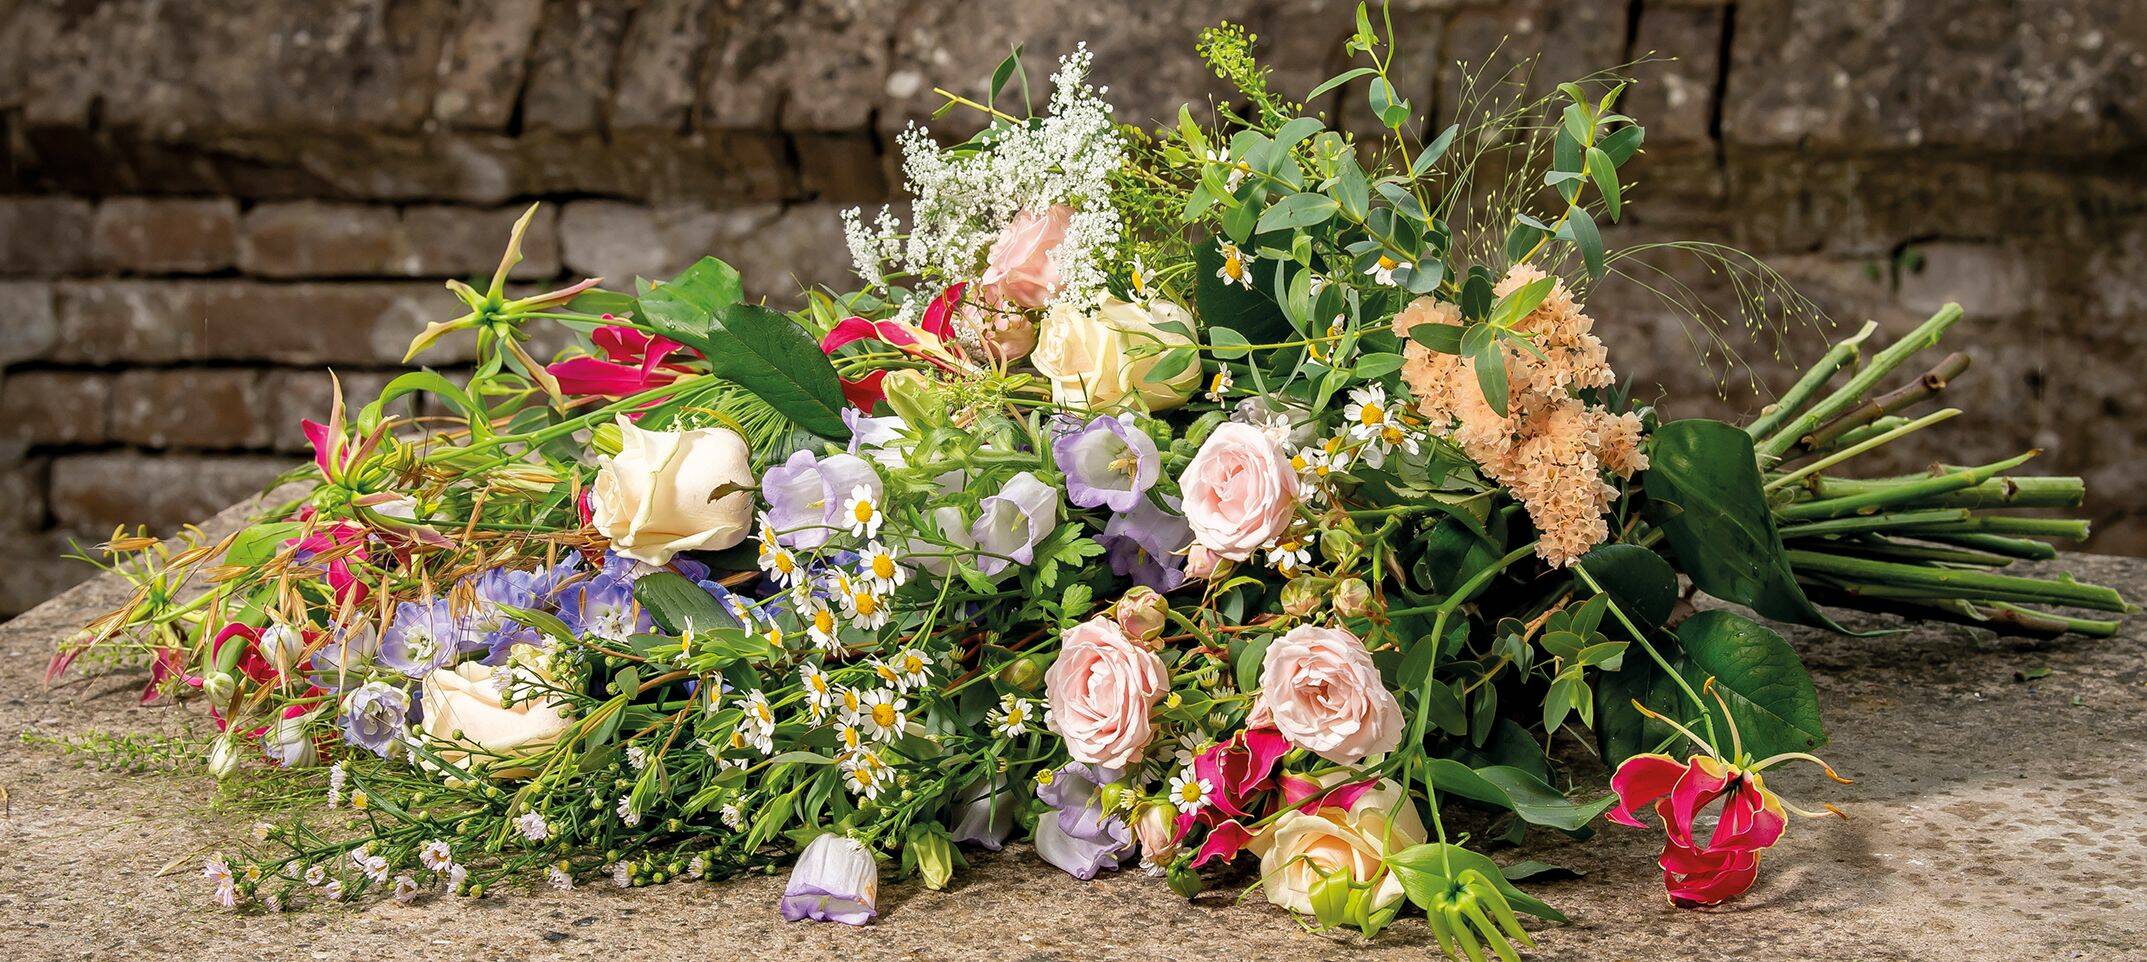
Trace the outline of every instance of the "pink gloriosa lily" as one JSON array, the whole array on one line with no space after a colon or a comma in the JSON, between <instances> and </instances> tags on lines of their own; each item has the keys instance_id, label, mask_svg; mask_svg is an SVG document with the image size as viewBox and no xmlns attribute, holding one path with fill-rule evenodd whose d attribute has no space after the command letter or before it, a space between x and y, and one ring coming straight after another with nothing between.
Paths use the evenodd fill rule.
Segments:
<instances>
[{"instance_id":1,"label":"pink gloriosa lily","mask_svg":"<svg viewBox=\"0 0 2147 962\"><path fill-rule=\"evenodd\" d=\"M912 325L893 320L873 321L855 315L838 323L820 342L823 353L832 356L843 347L863 340L885 344L908 356L923 360L942 370L954 373L967 372L970 366L954 335L952 315L961 302L966 283L958 283L948 287L927 306L920 324ZM850 404L869 414L885 396L883 382L887 371L875 370L855 379L842 378L842 390Z\"/></svg>"},{"instance_id":2,"label":"pink gloriosa lily","mask_svg":"<svg viewBox=\"0 0 2147 962\"><path fill-rule=\"evenodd\" d=\"M683 344L626 326L607 325L591 333L591 341L604 357L580 356L553 363L545 369L557 381L562 394L570 396L628 396L671 383L688 370L683 365L670 362L671 356L683 350ZM605 320L613 320L612 315L604 315Z\"/></svg>"}]
</instances>

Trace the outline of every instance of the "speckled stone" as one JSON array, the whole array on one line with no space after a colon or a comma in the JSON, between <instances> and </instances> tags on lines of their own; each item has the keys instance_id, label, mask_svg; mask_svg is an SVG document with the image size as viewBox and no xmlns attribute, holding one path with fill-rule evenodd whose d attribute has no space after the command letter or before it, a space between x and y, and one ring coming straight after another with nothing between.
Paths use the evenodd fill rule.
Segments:
<instances>
[{"instance_id":1,"label":"speckled stone","mask_svg":"<svg viewBox=\"0 0 2147 962\"><path fill-rule=\"evenodd\" d=\"M1897 636L1856 639L1789 630L1812 669L1834 740L1825 753L1856 784L1836 787L1804 770L1770 773L1770 784L1808 808L1831 800L1852 820L1796 823L1766 859L1759 885L1745 899L1714 912L1675 911L1665 903L1653 865L1657 835L1608 825L1584 843L1546 834L1492 853L1501 863L1531 857L1585 874L1529 886L1572 916L1570 925L1534 925L1539 959L1670 960L2146 959L2147 947L2147 621L2135 621L2119 638L2046 643L1998 639L1950 626L1919 626ZM0 628L0 781L10 804L0 828L0 956L13 960L146 958L309 959L1034 959L1430 959L1437 950L1421 923L1404 922L1372 944L1351 935L1306 934L1285 914L1223 888L1188 904L1134 871L1083 884L1046 867L1022 846L978 861L952 892L932 893L905 882L883 888L883 918L870 928L784 923L775 910L780 878L623 891L592 885L571 893L505 893L476 902L437 897L264 916L212 908L197 874L200 855L247 819L209 811L215 786L199 772L133 774L99 771L20 735L205 731L197 707L137 707L138 672L71 677L48 692L38 680L54 640L123 596L122 585L99 578ZM2147 597L2147 561L2079 554L2053 566ZM2023 683L2015 673L2047 666L2049 675Z\"/></svg>"}]
</instances>

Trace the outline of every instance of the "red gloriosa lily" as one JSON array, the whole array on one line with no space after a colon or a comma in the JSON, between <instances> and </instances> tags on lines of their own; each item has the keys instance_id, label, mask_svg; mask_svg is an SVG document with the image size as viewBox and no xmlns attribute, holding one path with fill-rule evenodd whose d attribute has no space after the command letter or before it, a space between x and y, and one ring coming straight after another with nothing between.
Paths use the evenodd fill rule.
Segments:
<instances>
[{"instance_id":1,"label":"red gloriosa lily","mask_svg":"<svg viewBox=\"0 0 2147 962\"><path fill-rule=\"evenodd\" d=\"M611 325L599 328L591 334L591 341L605 357L579 356L553 363L545 369L558 383L562 394L574 396L596 395L617 397L635 394L673 382L688 369L668 359L684 348L678 342L628 327Z\"/></svg>"},{"instance_id":2,"label":"red gloriosa lily","mask_svg":"<svg viewBox=\"0 0 2147 962\"><path fill-rule=\"evenodd\" d=\"M831 357L842 347L861 341L874 341L888 345L907 355L925 360L944 370L959 371L966 367L966 361L955 339L952 323L953 312L960 303L967 282L950 285L927 306L920 324L915 326L892 320L874 321L854 315L835 325L822 340L820 348ZM884 397L885 370L874 370L855 379L841 378L842 393L850 404L869 414Z\"/></svg>"}]
</instances>

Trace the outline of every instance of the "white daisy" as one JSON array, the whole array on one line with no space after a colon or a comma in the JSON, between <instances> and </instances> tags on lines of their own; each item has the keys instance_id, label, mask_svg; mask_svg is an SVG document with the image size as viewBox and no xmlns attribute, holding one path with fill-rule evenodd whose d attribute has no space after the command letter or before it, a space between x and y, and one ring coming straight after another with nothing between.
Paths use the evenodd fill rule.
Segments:
<instances>
[{"instance_id":1,"label":"white daisy","mask_svg":"<svg viewBox=\"0 0 2147 962\"><path fill-rule=\"evenodd\" d=\"M891 690L876 690L866 694L860 718L863 725L874 739L882 742L890 741L900 734L907 722L907 701Z\"/></svg>"},{"instance_id":2,"label":"white daisy","mask_svg":"<svg viewBox=\"0 0 2147 962\"><path fill-rule=\"evenodd\" d=\"M1379 436L1393 422L1393 414L1388 406L1385 388L1376 382L1351 390L1344 412L1350 436L1361 440Z\"/></svg>"},{"instance_id":3,"label":"white daisy","mask_svg":"<svg viewBox=\"0 0 2147 962\"><path fill-rule=\"evenodd\" d=\"M1169 785L1169 796L1171 802L1181 814L1196 812L1206 805L1213 787L1210 781L1199 777L1190 769L1185 769L1172 778Z\"/></svg>"},{"instance_id":4,"label":"white daisy","mask_svg":"<svg viewBox=\"0 0 2147 962\"><path fill-rule=\"evenodd\" d=\"M322 889L324 897L330 901L339 901L343 898L345 890L344 883L338 879L330 879L324 885Z\"/></svg>"},{"instance_id":5,"label":"white daisy","mask_svg":"<svg viewBox=\"0 0 2147 962\"><path fill-rule=\"evenodd\" d=\"M303 878L307 885L317 887L324 883L326 876L326 868L322 865L317 863L308 867L305 871Z\"/></svg>"},{"instance_id":6,"label":"white daisy","mask_svg":"<svg viewBox=\"0 0 2147 962\"><path fill-rule=\"evenodd\" d=\"M829 677L819 666L809 665L800 665L799 672L800 682L805 694L808 706L824 710L833 706L836 701L836 687Z\"/></svg>"},{"instance_id":7,"label":"white daisy","mask_svg":"<svg viewBox=\"0 0 2147 962\"><path fill-rule=\"evenodd\" d=\"M1241 183L1244 177L1250 170L1250 166L1243 161L1231 161L1225 148L1210 148L1205 153L1205 159L1212 163L1225 164L1228 168L1225 185L1227 191L1234 193Z\"/></svg>"},{"instance_id":8,"label":"white daisy","mask_svg":"<svg viewBox=\"0 0 2147 962\"><path fill-rule=\"evenodd\" d=\"M450 844L446 840L436 839L424 843L419 850L419 861L428 871L440 872L453 862Z\"/></svg>"},{"instance_id":9,"label":"white daisy","mask_svg":"<svg viewBox=\"0 0 2147 962\"><path fill-rule=\"evenodd\" d=\"M854 487L850 497L844 502L842 520L843 526L855 537L870 539L876 537L883 520L883 514L870 487L860 483Z\"/></svg>"},{"instance_id":10,"label":"white daisy","mask_svg":"<svg viewBox=\"0 0 2147 962\"><path fill-rule=\"evenodd\" d=\"M1287 536L1270 548L1268 553L1269 563L1280 573L1291 576L1301 567L1310 563L1311 555L1310 544L1314 536L1311 531L1296 535Z\"/></svg>"},{"instance_id":11,"label":"white daisy","mask_svg":"<svg viewBox=\"0 0 2147 962\"><path fill-rule=\"evenodd\" d=\"M641 820L641 815L632 805L630 796L622 796L618 799L614 810L623 823L629 827L638 826Z\"/></svg>"},{"instance_id":12,"label":"white daisy","mask_svg":"<svg viewBox=\"0 0 2147 962\"><path fill-rule=\"evenodd\" d=\"M842 753L846 756L859 750L864 744L865 736L858 724L854 722L841 722L836 727L838 742L842 748Z\"/></svg>"},{"instance_id":13,"label":"white daisy","mask_svg":"<svg viewBox=\"0 0 2147 962\"><path fill-rule=\"evenodd\" d=\"M574 881L567 862L561 861L553 864L547 868L546 873L549 884L555 889L568 892L574 888Z\"/></svg>"},{"instance_id":14,"label":"white daisy","mask_svg":"<svg viewBox=\"0 0 2147 962\"><path fill-rule=\"evenodd\" d=\"M804 569L796 554L776 540L773 528L764 512L762 518L758 564L779 586L788 587L796 584Z\"/></svg>"},{"instance_id":15,"label":"white daisy","mask_svg":"<svg viewBox=\"0 0 2147 962\"><path fill-rule=\"evenodd\" d=\"M1229 284L1236 284L1247 290L1252 289L1252 280L1249 266L1243 253L1235 244L1225 241L1219 246L1224 260L1217 271L1217 277Z\"/></svg>"},{"instance_id":16,"label":"white daisy","mask_svg":"<svg viewBox=\"0 0 2147 962\"><path fill-rule=\"evenodd\" d=\"M1364 275L1371 277L1375 283L1384 286L1395 286L1394 273L1402 269L1413 269L1415 265L1411 262L1397 260L1385 254L1381 254L1377 261L1365 270Z\"/></svg>"},{"instance_id":17,"label":"white daisy","mask_svg":"<svg viewBox=\"0 0 2147 962\"><path fill-rule=\"evenodd\" d=\"M541 843L550 838L551 828L541 813L531 811L520 816L515 823L516 829L527 841Z\"/></svg>"},{"instance_id":18,"label":"white daisy","mask_svg":"<svg viewBox=\"0 0 2147 962\"><path fill-rule=\"evenodd\" d=\"M1002 698L999 707L988 714L987 719L993 730L1003 737L1009 739L1019 738L1027 733L1034 716L1033 704L1027 700L1006 693Z\"/></svg>"},{"instance_id":19,"label":"white daisy","mask_svg":"<svg viewBox=\"0 0 2147 962\"><path fill-rule=\"evenodd\" d=\"M868 799L875 799L891 780L891 773L883 760L874 752L868 750L856 752L844 760L842 768L845 774L845 782L852 793Z\"/></svg>"},{"instance_id":20,"label":"white daisy","mask_svg":"<svg viewBox=\"0 0 2147 962\"><path fill-rule=\"evenodd\" d=\"M1228 367L1219 367L1211 381L1205 396L1210 401L1221 403L1234 386L1234 380Z\"/></svg>"},{"instance_id":21,"label":"white daisy","mask_svg":"<svg viewBox=\"0 0 2147 962\"><path fill-rule=\"evenodd\" d=\"M855 724L861 721L866 702L866 694L856 687L845 686L837 689L835 701L839 716L845 723Z\"/></svg>"},{"instance_id":22,"label":"white daisy","mask_svg":"<svg viewBox=\"0 0 2147 962\"><path fill-rule=\"evenodd\" d=\"M907 572L899 563L899 555L894 549L874 540L863 549L860 556L859 567L861 577L884 593L890 593L906 583Z\"/></svg>"},{"instance_id":23,"label":"white daisy","mask_svg":"<svg viewBox=\"0 0 2147 962\"><path fill-rule=\"evenodd\" d=\"M890 615L888 599L870 584L863 582L849 584L849 589L841 595L845 614L860 627L867 630L876 630L885 625Z\"/></svg>"},{"instance_id":24,"label":"white daisy","mask_svg":"<svg viewBox=\"0 0 2147 962\"><path fill-rule=\"evenodd\" d=\"M816 645L827 651L839 651L842 646L839 636L839 622L835 613L825 600L814 594L799 611L807 626L807 634Z\"/></svg>"}]
</instances>

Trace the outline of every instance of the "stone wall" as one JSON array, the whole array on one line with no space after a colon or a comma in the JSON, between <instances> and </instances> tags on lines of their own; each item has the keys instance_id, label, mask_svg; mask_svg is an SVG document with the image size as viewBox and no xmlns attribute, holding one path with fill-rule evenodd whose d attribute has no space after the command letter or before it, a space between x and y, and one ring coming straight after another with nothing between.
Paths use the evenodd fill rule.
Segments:
<instances>
[{"instance_id":1,"label":"stone wall","mask_svg":"<svg viewBox=\"0 0 2147 962\"><path fill-rule=\"evenodd\" d=\"M438 279L485 273L514 214L544 200L519 281L664 274L709 251L730 260L772 298L844 277L837 210L891 195L891 135L935 106L932 84L972 89L1014 42L1025 42L1039 87L1054 53L1086 39L1124 117L1149 120L1214 90L1189 48L1194 31L1228 15L1256 31L1284 89L1303 90L1341 67L1351 3L1328 0L1157 3L921 0L351 0L332 4L282 0L25 0L0 6L0 541L0 614L22 609L88 571L49 560L70 536L98 539L124 521L172 527L258 488L301 449L296 420L323 412L332 367L355 394L378 387L416 327L454 308ZM1630 107L1651 129L1624 240L1685 236L1732 242L1766 257L1845 323L1872 317L1897 332L1949 298L1969 305L1960 338L1978 364L1959 391L1974 407L1946 440L1966 459L2040 445L2049 469L2089 475L2102 550L2147 551L2147 386L2147 272L2147 3L2119 0L1422 0L1395 3L1405 95L1444 116L1459 97L1456 61L1543 51L1559 73L1649 57ZM1619 367L1678 414L1744 409L1754 404L1743 374L1707 375L1688 360L1707 335L1686 329L1634 284L1610 284L1592 303ZM1722 340L1772 383L1819 338L1798 330L1781 346L1732 326ZM1671 276L1719 298L1724 283L1684 265ZM1316 106L1360 128L1364 109L1332 99ZM1903 467L1938 450L1928 445L1895 456Z\"/></svg>"}]
</instances>

